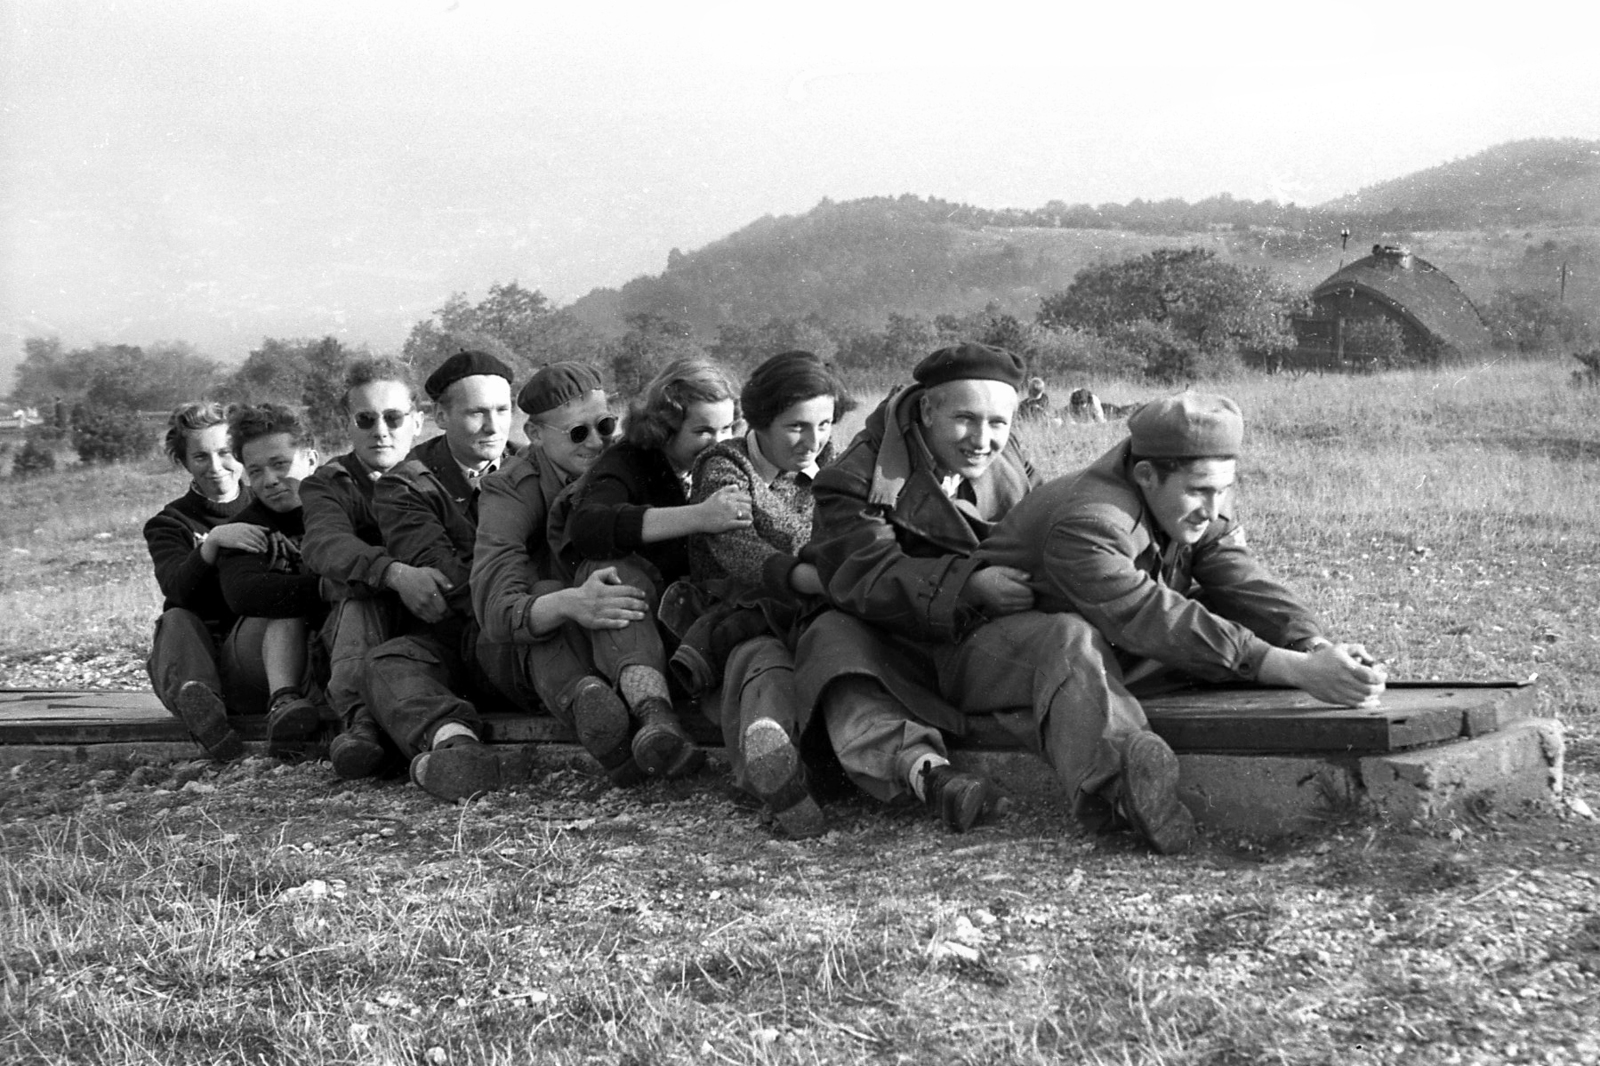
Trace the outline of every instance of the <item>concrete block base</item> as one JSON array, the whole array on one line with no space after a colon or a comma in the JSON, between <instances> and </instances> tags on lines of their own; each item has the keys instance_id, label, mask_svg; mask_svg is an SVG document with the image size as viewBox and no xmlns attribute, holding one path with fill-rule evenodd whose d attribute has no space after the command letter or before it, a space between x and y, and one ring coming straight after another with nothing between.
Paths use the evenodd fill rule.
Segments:
<instances>
[{"instance_id":1,"label":"concrete block base","mask_svg":"<svg viewBox=\"0 0 1600 1066\"><path fill-rule=\"evenodd\" d=\"M1561 791L1564 747L1560 722L1530 718L1509 722L1500 731L1418 750L1374 756L1180 752L1180 796L1202 825L1239 832L1270 834L1311 830L1335 818L1363 811L1393 818L1426 822L1460 812L1467 803L1503 808L1551 802ZM1065 803L1065 791L1039 757L1022 751L956 750L950 755L957 768L985 774L1015 797Z\"/></svg>"}]
</instances>

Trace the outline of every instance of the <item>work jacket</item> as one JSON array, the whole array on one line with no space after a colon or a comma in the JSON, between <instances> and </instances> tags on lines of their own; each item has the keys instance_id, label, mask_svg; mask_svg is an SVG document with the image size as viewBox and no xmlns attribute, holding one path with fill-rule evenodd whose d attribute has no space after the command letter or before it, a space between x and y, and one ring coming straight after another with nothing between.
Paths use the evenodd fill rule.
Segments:
<instances>
[{"instance_id":1,"label":"work jacket","mask_svg":"<svg viewBox=\"0 0 1600 1066\"><path fill-rule=\"evenodd\" d=\"M485 638L498 643L536 641L554 636L559 629L540 638L527 629L527 615L536 598L567 587L570 577L551 546L547 530L550 508L568 481L540 448L530 448L482 480L475 546L471 567L471 596L474 612Z\"/></svg>"},{"instance_id":2,"label":"work jacket","mask_svg":"<svg viewBox=\"0 0 1600 1066\"><path fill-rule=\"evenodd\" d=\"M1320 625L1308 608L1258 561L1249 547L1230 500L1225 499L1199 541L1192 545L1175 543L1157 526L1131 473L1127 439L1086 468L1050 481L1013 509L976 554L989 564L1015 567L1032 574L1037 611L1074 611L1095 626L1124 657L1152 660L1207 680L1255 680L1269 646L1297 646L1322 635Z\"/></svg>"},{"instance_id":3,"label":"work jacket","mask_svg":"<svg viewBox=\"0 0 1600 1066\"><path fill-rule=\"evenodd\" d=\"M327 462L301 483L300 495L304 512L305 533L301 545L303 559L308 568L330 582L338 598L372 598L384 593L383 575L395 559L385 546L373 502L376 479L352 452Z\"/></svg>"},{"instance_id":4,"label":"work jacket","mask_svg":"<svg viewBox=\"0 0 1600 1066\"><path fill-rule=\"evenodd\" d=\"M831 681L844 676L870 676L926 723L955 732L965 731L965 716L938 695L931 650L951 645L986 620L979 610L961 601L961 592L973 572L985 563L973 556L992 528L1040 480L1013 437L980 478L954 499L945 494L916 418L921 387L897 389L874 411L838 462L821 470L813 483L815 506L812 538L799 557L817 567L834 612L824 612L807 627L797 648L796 691L801 707L814 708Z\"/></svg>"}]
</instances>

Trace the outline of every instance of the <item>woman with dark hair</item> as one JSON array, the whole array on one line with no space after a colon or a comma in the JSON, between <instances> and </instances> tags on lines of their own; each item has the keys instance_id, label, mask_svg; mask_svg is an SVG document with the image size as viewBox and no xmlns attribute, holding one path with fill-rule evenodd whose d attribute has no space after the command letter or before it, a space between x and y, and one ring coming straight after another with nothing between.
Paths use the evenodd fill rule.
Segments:
<instances>
[{"instance_id":1,"label":"woman with dark hair","mask_svg":"<svg viewBox=\"0 0 1600 1066\"><path fill-rule=\"evenodd\" d=\"M551 512L550 540L579 585L599 570L616 569L607 579L639 590L650 605L646 617L591 631L596 670L617 686L636 728L630 746L635 763L649 776L682 777L702 766L705 756L684 730L672 706L666 675L666 648L655 617L663 589L689 573L688 537L750 528L750 497L733 489L689 503L690 468L698 453L732 435L738 416L735 386L721 370L701 359L680 359L662 370L630 408L623 440L610 446Z\"/></svg>"},{"instance_id":2,"label":"woman with dark hair","mask_svg":"<svg viewBox=\"0 0 1600 1066\"><path fill-rule=\"evenodd\" d=\"M815 566L798 561L797 553L810 537L813 506L810 482L819 468L834 457L830 438L836 420L856 405L832 369L810 352L789 351L768 359L750 376L741 397L749 429L745 435L709 447L696 459L692 500L734 490L752 501L749 526L691 538L691 577L697 588L732 610L707 612L706 639L688 634L673 666L690 665L684 674L722 687L721 724L737 784L763 802L765 815L792 837L815 836L825 829L821 812L809 790L799 742L809 723L793 692L793 642L808 599L823 592ZM725 653L727 662L718 679L714 665ZM702 666L693 661L701 651L709 651Z\"/></svg>"},{"instance_id":3,"label":"woman with dark hair","mask_svg":"<svg viewBox=\"0 0 1600 1066\"><path fill-rule=\"evenodd\" d=\"M233 409L214 402L190 402L175 408L170 417L163 445L169 459L190 474L189 488L145 524L144 534L164 601L147 666L153 689L164 706L181 720L213 759L231 759L242 752L241 740L229 723L219 651L238 618L224 600L217 565L223 549L262 554L270 548L269 531L262 525L233 521L254 499L241 481L242 467L229 440L228 417Z\"/></svg>"}]
</instances>

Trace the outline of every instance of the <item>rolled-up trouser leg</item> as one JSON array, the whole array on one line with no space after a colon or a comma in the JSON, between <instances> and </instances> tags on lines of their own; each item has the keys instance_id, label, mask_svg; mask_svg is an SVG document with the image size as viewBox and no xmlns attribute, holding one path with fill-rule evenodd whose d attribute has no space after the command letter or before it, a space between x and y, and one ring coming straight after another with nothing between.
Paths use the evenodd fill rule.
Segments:
<instances>
[{"instance_id":1,"label":"rolled-up trouser leg","mask_svg":"<svg viewBox=\"0 0 1600 1066\"><path fill-rule=\"evenodd\" d=\"M1081 811L1086 798L1114 780L1121 770L1121 753L1130 735L1149 729L1141 705L1127 690L1109 642L1078 614L1051 614L1029 611L1003 617L985 624L938 657L941 693L968 713L991 713L1046 758L1067 790L1075 811Z\"/></svg>"},{"instance_id":2,"label":"rolled-up trouser leg","mask_svg":"<svg viewBox=\"0 0 1600 1066\"><path fill-rule=\"evenodd\" d=\"M365 680L365 700L374 718L408 758L428 749L436 729L447 722L460 723L482 737L482 722L473 704L456 693L464 689L467 672L456 649L431 636L418 634L388 640L368 653Z\"/></svg>"},{"instance_id":3,"label":"rolled-up trouser leg","mask_svg":"<svg viewBox=\"0 0 1600 1066\"><path fill-rule=\"evenodd\" d=\"M582 584L596 569L615 567L623 583L639 589L647 599L646 617L619 629L597 629L588 632L596 671L614 683L626 666L646 666L665 675L667 668L665 648L656 621L659 592L655 575L642 560L630 557L618 560L584 562L574 576L574 585Z\"/></svg>"},{"instance_id":4,"label":"rolled-up trouser leg","mask_svg":"<svg viewBox=\"0 0 1600 1066\"><path fill-rule=\"evenodd\" d=\"M219 697L225 696L218 660L218 650L216 642L200 617L187 609L173 608L164 612L157 622L147 663L147 670L153 690L164 707L175 714L178 691L184 683L193 680L202 682Z\"/></svg>"},{"instance_id":5,"label":"rolled-up trouser leg","mask_svg":"<svg viewBox=\"0 0 1600 1066\"><path fill-rule=\"evenodd\" d=\"M909 791L908 777L917 760L926 754L946 755L944 739L938 730L918 720L875 679L865 675L846 675L831 682L821 695L821 703L832 745L847 775L860 789L881 800L889 801Z\"/></svg>"},{"instance_id":6,"label":"rolled-up trouser leg","mask_svg":"<svg viewBox=\"0 0 1600 1066\"><path fill-rule=\"evenodd\" d=\"M347 729L359 719L371 719L366 703L363 684L367 653L393 636L393 609L383 600L374 598L343 600L335 603L321 630L321 636L329 653L330 670L326 693L330 708L337 714L342 728Z\"/></svg>"},{"instance_id":7,"label":"rolled-up trouser leg","mask_svg":"<svg viewBox=\"0 0 1600 1066\"><path fill-rule=\"evenodd\" d=\"M725 746L736 786L762 799L772 798L752 788L745 771L744 739L749 726L759 718L771 719L783 728L797 748L796 765L798 770L798 739L804 727L794 687L794 658L782 640L768 634L748 640L734 647L728 657L723 677L721 723Z\"/></svg>"}]
</instances>

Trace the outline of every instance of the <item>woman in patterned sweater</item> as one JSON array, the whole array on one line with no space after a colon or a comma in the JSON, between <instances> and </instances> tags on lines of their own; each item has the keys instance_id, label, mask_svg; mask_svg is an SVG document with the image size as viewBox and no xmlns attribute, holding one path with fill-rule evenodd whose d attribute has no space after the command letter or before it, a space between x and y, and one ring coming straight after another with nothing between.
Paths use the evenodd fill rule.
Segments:
<instances>
[{"instance_id":1,"label":"woman in patterned sweater","mask_svg":"<svg viewBox=\"0 0 1600 1066\"><path fill-rule=\"evenodd\" d=\"M690 539L691 578L701 591L737 611L718 628L745 638L729 650L722 676L721 724L737 784L762 801L766 815L791 836L815 836L825 828L821 811L809 791L799 741L808 724L793 691L793 648L797 620L805 614L808 599L823 592L816 569L796 556L810 536L813 505L810 483L820 465L832 460L830 437L835 420L855 405L841 382L828 366L811 353L791 350L765 361L752 375L740 394L749 432L709 448L696 459L691 499L702 500L731 487L746 492L752 502L750 527Z\"/></svg>"}]
</instances>

